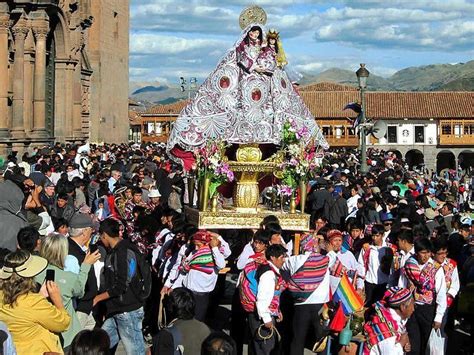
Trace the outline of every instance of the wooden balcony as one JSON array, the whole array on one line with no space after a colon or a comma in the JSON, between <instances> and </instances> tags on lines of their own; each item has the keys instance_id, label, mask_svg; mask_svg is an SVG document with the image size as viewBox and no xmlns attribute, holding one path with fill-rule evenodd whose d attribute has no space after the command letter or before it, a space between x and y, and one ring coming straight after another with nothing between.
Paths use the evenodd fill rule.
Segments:
<instances>
[{"instance_id":1,"label":"wooden balcony","mask_svg":"<svg viewBox=\"0 0 474 355\"><path fill-rule=\"evenodd\" d=\"M474 120L439 120L439 146L465 146L474 145Z\"/></svg>"},{"instance_id":2,"label":"wooden balcony","mask_svg":"<svg viewBox=\"0 0 474 355\"><path fill-rule=\"evenodd\" d=\"M354 130L348 121L343 119L337 120L317 120L318 124L323 131L324 136L331 147L357 147L359 143L358 136L354 134ZM147 114L141 116L141 136L143 142L166 142L169 136L172 124L176 119L176 115L145 115Z\"/></svg>"},{"instance_id":3,"label":"wooden balcony","mask_svg":"<svg viewBox=\"0 0 474 355\"><path fill-rule=\"evenodd\" d=\"M357 135L355 135L355 131L347 120L317 120L318 125L319 125L323 132L323 134L326 139L331 147L357 147L359 143L359 139Z\"/></svg>"},{"instance_id":4,"label":"wooden balcony","mask_svg":"<svg viewBox=\"0 0 474 355\"><path fill-rule=\"evenodd\" d=\"M146 143L151 142L162 143L166 143L169 137L172 123L176 120L176 116L165 115L142 115L141 120L141 138L142 142Z\"/></svg>"}]
</instances>

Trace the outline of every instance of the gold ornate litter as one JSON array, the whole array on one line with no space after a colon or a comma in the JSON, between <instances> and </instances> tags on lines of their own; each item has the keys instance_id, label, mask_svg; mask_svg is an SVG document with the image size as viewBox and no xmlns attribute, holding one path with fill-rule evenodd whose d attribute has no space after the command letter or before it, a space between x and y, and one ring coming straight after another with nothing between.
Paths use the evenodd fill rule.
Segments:
<instances>
[{"instance_id":1,"label":"gold ornate litter","mask_svg":"<svg viewBox=\"0 0 474 355\"><path fill-rule=\"evenodd\" d=\"M271 173L277 165L272 162L265 162L261 161L262 157L262 153L258 145L250 144L248 145L243 145L238 148L236 154L237 161L228 161L231 170L235 173L237 183L233 195L235 207L239 210L244 211L250 209L255 209L258 207L260 195L258 183L259 175Z\"/></svg>"},{"instance_id":2,"label":"gold ornate litter","mask_svg":"<svg viewBox=\"0 0 474 355\"><path fill-rule=\"evenodd\" d=\"M186 207L185 212L187 217L190 222L198 226L198 228L209 229L258 229L264 217L270 215L274 215L279 219L282 230L295 231L309 231L310 215L307 214L280 212L256 209L252 212L243 212L236 210L231 210L221 209L216 212L207 211L203 212L193 208Z\"/></svg>"}]
</instances>

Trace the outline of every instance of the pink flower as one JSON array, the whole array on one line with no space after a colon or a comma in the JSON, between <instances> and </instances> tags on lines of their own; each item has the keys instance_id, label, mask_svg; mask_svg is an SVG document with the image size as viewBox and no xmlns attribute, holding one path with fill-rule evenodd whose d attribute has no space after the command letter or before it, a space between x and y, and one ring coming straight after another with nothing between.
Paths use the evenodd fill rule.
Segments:
<instances>
[{"instance_id":1,"label":"pink flower","mask_svg":"<svg viewBox=\"0 0 474 355\"><path fill-rule=\"evenodd\" d=\"M303 138L307 136L309 132L308 128L306 126L302 126L296 133L297 140Z\"/></svg>"},{"instance_id":2,"label":"pink flower","mask_svg":"<svg viewBox=\"0 0 474 355\"><path fill-rule=\"evenodd\" d=\"M281 185L279 188L279 193L282 195L287 196L291 196L293 192L293 189L289 186L285 185Z\"/></svg>"}]
</instances>

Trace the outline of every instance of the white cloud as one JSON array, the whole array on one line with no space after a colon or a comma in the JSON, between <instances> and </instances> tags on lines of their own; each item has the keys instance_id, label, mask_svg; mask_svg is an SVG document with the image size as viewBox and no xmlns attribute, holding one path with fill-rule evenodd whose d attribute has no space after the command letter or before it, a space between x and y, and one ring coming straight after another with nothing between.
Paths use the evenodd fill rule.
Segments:
<instances>
[{"instance_id":1,"label":"white cloud","mask_svg":"<svg viewBox=\"0 0 474 355\"><path fill-rule=\"evenodd\" d=\"M379 18L386 22L408 22L441 21L459 18L462 13L455 11L444 12L438 11L429 11L418 9L385 8L377 8L367 9L347 7L341 9L331 8L326 12L324 17L326 20L337 21L342 21L353 18L364 19Z\"/></svg>"},{"instance_id":2,"label":"white cloud","mask_svg":"<svg viewBox=\"0 0 474 355\"><path fill-rule=\"evenodd\" d=\"M358 2L346 1L349 6L343 7L331 7L320 14L321 27L314 32L317 41L343 43L353 46L381 48L407 48L415 50L457 50L466 51L470 45L474 47L474 22L465 20L474 16L474 5L461 0L453 2L454 7L447 7L443 5L447 1L409 1L399 0L391 1L389 9L383 6L386 2L374 0L367 0Z\"/></svg>"},{"instance_id":3,"label":"white cloud","mask_svg":"<svg viewBox=\"0 0 474 355\"><path fill-rule=\"evenodd\" d=\"M290 62L297 70L313 74L334 67L354 70L354 63L367 62L376 75L389 76L398 69L408 66L444 62L465 61L474 56L474 1L470 0L302 0L255 0L250 3L264 7L268 16L267 28L277 28L282 35L283 44ZM156 77L165 78L174 83L179 76L196 76L201 80L205 78L238 37L240 30L238 23L239 13L250 4L247 0L131 0L130 75L143 81ZM424 58L417 61L417 51Z\"/></svg>"},{"instance_id":4,"label":"white cloud","mask_svg":"<svg viewBox=\"0 0 474 355\"><path fill-rule=\"evenodd\" d=\"M130 41L130 51L132 55L141 54L172 55L182 54L189 51L206 50L214 50L228 44L224 41L213 39L190 39L181 37L171 36L153 33L132 33Z\"/></svg>"},{"instance_id":5,"label":"white cloud","mask_svg":"<svg viewBox=\"0 0 474 355\"><path fill-rule=\"evenodd\" d=\"M173 2L156 0L139 5L131 5L131 21L133 30L139 30L168 32L199 33L213 35L235 36L240 33L239 22L240 11L248 4L246 0L244 6L233 7L229 5L242 5L244 1L226 2L224 7L220 1L177 1ZM318 13L314 11L302 14L289 13L284 10L286 5L294 5L300 3L311 3L311 1L289 1L268 1L273 7L264 6L267 13L267 27L275 27L285 34L285 38L293 37L312 28L316 23ZM279 2L283 7L278 7ZM262 1L259 5L265 5Z\"/></svg>"},{"instance_id":6,"label":"white cloud","mask_svg":"<svg viewBox=\"0 0 474 355\"><path fill-rule=\"evenodd\" d=\"M129 70L129 74L132 76L142 76L147 74L150 72L150 68L144 68L130 67Z\"/></svg>"},{"instance_id":7,"label":"white cloud","mask_svg":"<svg viewBox=\"0 0 474 355\"><path fill-rule=\"evenodd\" d=\"M325 66L323 63L319 62L310 62L312 63L300 64L295 66L295 68L299 71L310 73L319 72Z\"/></svg>"}]
</instances>

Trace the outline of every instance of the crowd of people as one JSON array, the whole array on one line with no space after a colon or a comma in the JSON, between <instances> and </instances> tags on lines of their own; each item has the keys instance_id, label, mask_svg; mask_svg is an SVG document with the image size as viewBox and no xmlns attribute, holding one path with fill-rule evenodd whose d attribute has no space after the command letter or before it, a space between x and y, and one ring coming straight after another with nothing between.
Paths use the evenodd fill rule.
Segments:
<instances>
[{"instance_id":1,"label":"crowd of people","mask_svg":"<svg viewBox=\"0 0 474 355\"><path fill-rule=\"evenodd\" d=\"M366 354L424 354L433 350L433 333L445 343L441 353L453 348L461 354L474 351L469 340L473 316L474 254L474 176L471 170L446 171L441 175L423 168L411 169L393 153L376 150L368 151L369 173L361 174L356 151L332 150L327 152L317 175L309 179L306 212L311 215L310 231L296 234L283 230L276 215L269 214L256 230L202 230L188 220L185 205L189 205L185 172L167 156L164 144L116 144L73 146L58 143L53 146L33 149L20 156L11 153L3 167L3 180L0 184L0 340L4 354L113 354L121 340L127 354L292 354L303 354L305 347L316 352L355 353L354 346L339 340L348 325ZM364 307L351 314L333 296L345 279L362 301ZM217 307L227 299L231 305L230 318L216 323Z\"/></svg>"}]
</instances>

